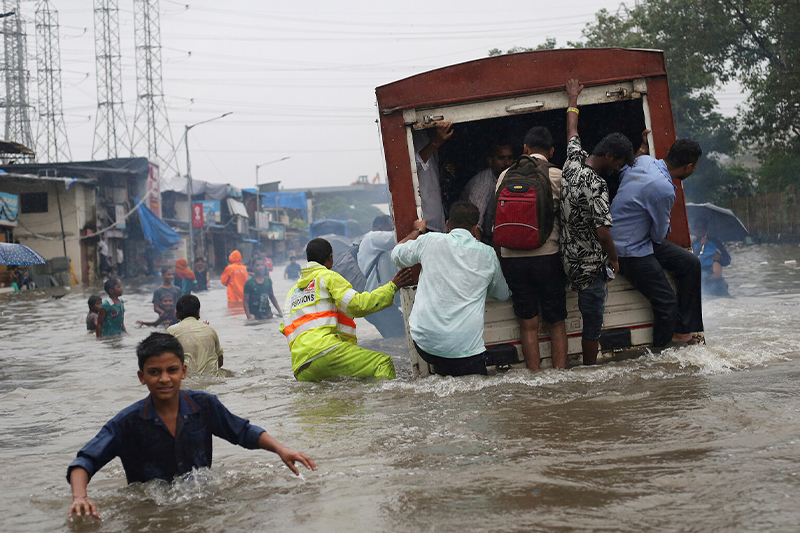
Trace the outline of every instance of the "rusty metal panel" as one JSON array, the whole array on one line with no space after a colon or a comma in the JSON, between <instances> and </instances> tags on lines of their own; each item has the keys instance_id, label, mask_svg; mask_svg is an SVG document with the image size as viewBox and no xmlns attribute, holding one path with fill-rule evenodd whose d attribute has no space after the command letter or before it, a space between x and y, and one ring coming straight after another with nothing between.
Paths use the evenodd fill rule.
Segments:
<instances>
[{"instance_id":1,"label":"rusty metal panel","mask_svg":"<svg viewBox=\"0 0 800 533\"><path fill-rule=\"evenodd\" d=\"M381 114L389 114L404 108L430 107L480 99L509 97L532 92L546 92L560 90L568 78L573 77L579 79L586 86L605 84L645 77L666 76L663 52L652 50L637 50L617 48L604 49L583 49L538 51L497 56L446 67L417 75L377 88L376 93Z\"/></svg>"}]
</instances>

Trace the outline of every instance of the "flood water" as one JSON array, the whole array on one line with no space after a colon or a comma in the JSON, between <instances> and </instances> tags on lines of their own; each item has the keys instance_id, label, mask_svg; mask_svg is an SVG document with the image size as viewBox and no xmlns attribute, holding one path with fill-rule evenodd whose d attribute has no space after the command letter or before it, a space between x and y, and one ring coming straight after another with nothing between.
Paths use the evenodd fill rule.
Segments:
<instances>
[{"instance_id":1,"label":"flood water","mask_svg":"<svg viewBox=\"0 0 800 533\"><path fill-rule=\"evenodd\" d=\"M384 342L366 321L358 319L361 344L393 354L398 372L397 381L336 380L319 384L297 383L292 376L287 345L277 330L278 320L247 326L242 313L228 308L224 290L217 281L210 292L201 294L201 316L219 331L231 377L184 381L184 386L216 394L231 411L251 419L281 441L314 457L320 470L295 478L273 453L245 450L215 438L214 466L171 484L155 482L127 486L120 461L109 463L89 484L89 495L98 505L104 521L66 519L72 496L64 474L75 454L114 414L147 394L136 378L135 346L150 330L135 328L135 319L154 319L150 298L158 280L136 286L125 283L126 321L130 336L100 341L83 331L89 292L78 289L56 301L56 289L0 297L0 531L410 531L798 531L800 510L800 269L784 261L800 260L800 246L760 246L732 249L734 264L725 271L734 298L705 300L706 345L587 368L533 373L519 369L486 377L413 379L403 341ZM279 301L291 286L276 268L275 285Z\"/></svg>"}]
</instances>

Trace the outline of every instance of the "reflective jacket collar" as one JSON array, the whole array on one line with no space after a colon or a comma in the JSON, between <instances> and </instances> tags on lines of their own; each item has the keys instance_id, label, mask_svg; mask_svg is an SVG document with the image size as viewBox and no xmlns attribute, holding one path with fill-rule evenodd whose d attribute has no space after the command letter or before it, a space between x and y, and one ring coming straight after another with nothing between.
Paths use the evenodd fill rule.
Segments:
<instances>
[{"instance_id":1,"label":"reflective jacket collar","mask_svg":"<svg viewBox=\"0 0 800 533\"><path fill-rule=\"evenodd\" d=\"M302 289L306 287L309 283L323 272L329 270L323 265L314 261L309 261L306 266L301 272L301 277L298 279L297 286Z\"/></svg>"}]
</instances>

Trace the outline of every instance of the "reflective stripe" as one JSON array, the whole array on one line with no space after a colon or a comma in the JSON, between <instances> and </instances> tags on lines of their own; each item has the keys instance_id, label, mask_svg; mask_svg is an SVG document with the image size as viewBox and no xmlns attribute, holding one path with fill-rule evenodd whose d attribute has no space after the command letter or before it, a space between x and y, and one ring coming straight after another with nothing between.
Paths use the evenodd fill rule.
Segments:
<instances>
[{"instance_id":1,"label":"reflective stripe","mask_svg":"<svg viewBox=\"0 0 800 533\"><path fill-rule=\"evenodd\" d=\"M335 321L337 313L330 311L323 311L319 312L309 313L295 320L293 320L291 324L285 327L284 331L287 336L294 332L295 329L308 322L321 318L331 317L335 320L328 325L335 325L337 321Z\"/></svg>"},{"instance_id":2,"label":"reflective stripe","mask_svg":"<svg viewBox=\"0 0 800 533\"><path fill-rule=\"evenodd\" d=\"M290 343L302 334L319 327L328 326L336 326L337 324L336 316L328 313L324 313L325 316L320 316L312 318L300 324L293 324L289 327L285 328L284 333L286 334L287 340Z\"/></svg>"},{"instance_id":3,"label":"reflective stripe","mask_svg":"<svg viewBox=\"0 0 800 533\"><path fill-rule=\"evenodd\" d=\"M284 334L288 337L294 338L301 333L322 325L327 326L336 325L338 330L345 334L355 336L356 326L354 319L340 312L334 311L319 311L321 312L308 313L293 320L290 325L284 327ZM302 328L302 331L298 333L297 330ZM309 323L313 326L308 327Z\"/></svg>"},{"instance_id":4,"label":"reflective stripe","mask_svg":"<svg viewBox=\"0 0 800 533\"><path fill-rule=\"evenodd\" d=\"M342 312L346 313L350 303L355 295L358 294L354 289L348 289L345 293L340 302L339 308Z\"/></svg>"},{"instance_id":5,"label":"reflective stripe","mask_svg":"<svg viewBox=\"0 0 800 533\"><path fill-rule=\"evenodd\" d=\"M319 299L324 300L330 298L330 294L326 286L325 281L323 276L319 276L317 286L319 293Z\"/></svg>"}]
</instances>

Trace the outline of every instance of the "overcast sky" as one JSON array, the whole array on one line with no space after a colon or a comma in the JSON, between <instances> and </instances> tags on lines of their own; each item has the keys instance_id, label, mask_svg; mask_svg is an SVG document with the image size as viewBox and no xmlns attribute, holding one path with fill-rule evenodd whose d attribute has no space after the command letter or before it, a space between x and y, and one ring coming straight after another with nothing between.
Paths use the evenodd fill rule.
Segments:
<instances>
[{"instance_id":1,"label":"overcast sky","mask_svg":"<svg viewBox=\"0 0 800 533\"><path fill-rule=\"evenodd\" d=\"M394 3L352 0L287 2L267 0L160 0L164 93L180 171L185 174L186 156L181 140L185 126L232 111L232 116L193 129L189 136L193 178L241 187L254 187L256 165L286 157L291 158L259 169L260 182L280 180L285 188L348 184L361 175L385 174L376 123L375 87L425 71L486 56L489 49L536 45L553 36L559 46L581 38L581 31L599 9L618 10L620 1L592 0L468 2L407 0ZM90 0L52 0L60 21L64 112L73 160L91 160L96 110L94 15ZM124 109L130 126L135 115L136 93L133 17L133 0L119 0ZM22 11L27 23L32 103L36 103L35 48L33 16L38 1L22 1ZM731 115L742 97L732 92L720 95L721 111Z\"/></svg>"}]
</instances>

